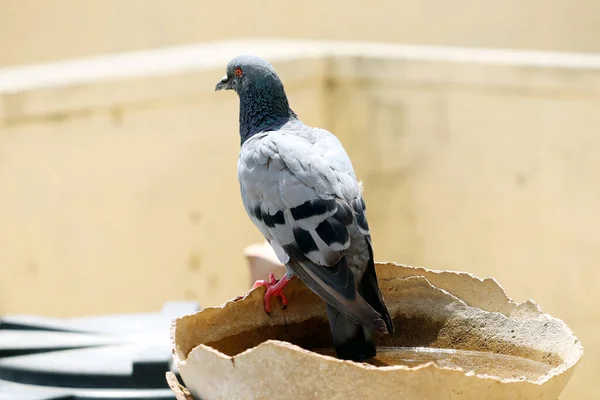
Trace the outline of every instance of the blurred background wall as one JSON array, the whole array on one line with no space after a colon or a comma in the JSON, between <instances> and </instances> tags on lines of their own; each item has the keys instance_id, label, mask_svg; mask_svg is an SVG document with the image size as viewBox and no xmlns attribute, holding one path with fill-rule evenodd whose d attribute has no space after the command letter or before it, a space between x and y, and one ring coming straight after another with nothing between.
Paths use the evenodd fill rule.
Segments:
<instances>
[{"instance_id":1,"label":"blurred background wall","mask_svg":"<svg viewBox=\"0 0 600 400\"><path fill-rule=\"evenodd\" d=\"M25 313L58 316L157 310L166 300L197 299L204 305L216 305L246 290L249 282L243 248L262 239L243 211L235 172L239 142L237 131L237 99L234 94L212 92L230 56L250 50L272 59L286 84L292 105L306 123L331 129L345 145L364 184L377 258L441 269L456 269L497 278L515 300L535 299L545 311L566 321L583 342L587 353L561 399L600 398L600 385L593 381L600 367L599 259L600 187L600 55L546 54L476 50L304 42L234 42L215 44L211 40L263 36L318 39L371 40L401 43L593 52L600 51L600 3L593 1L420 2L323 4L314 2L293 9L274 1L257 4L189 1L0 0L0 314ZM115 54L136 50L150 50L148 54ZM106 55L83 62L73 58ZM194 44L185 48L167 48L178 44ZM31 67L47 60L55 64Z\"/></svg>"},{"instance_id":2,"label":"blurred background wall","mask_svg":"<svg viewBox=\"0 0 600 400\"><path fill-rule=\"evenodd\" d=\"M596 0L506 0L502 1L458 0L347 1L343 2L310 0L291 3L274 0L262 0L249 3L194 0L56 0L49 1L28 0L0 0L0 66L39 62L106 53L145 49L203 41L255 36L320 39L361 40L437 45L556 50L582 52L600 52L600 3Z\"/></svg>"}]
</instances>

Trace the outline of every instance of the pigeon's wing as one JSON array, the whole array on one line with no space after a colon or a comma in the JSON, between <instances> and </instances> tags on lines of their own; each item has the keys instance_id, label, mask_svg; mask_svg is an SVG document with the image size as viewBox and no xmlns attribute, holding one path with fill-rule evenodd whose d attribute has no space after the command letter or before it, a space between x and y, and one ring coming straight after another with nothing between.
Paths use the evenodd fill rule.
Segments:
<instances>
[{"instance_id":1,"label":"pigeon's wing","mask_svg":"<svg viewBox=\"0 0 600 400\"><path fill-rule=\"evenodd\" d=\"M358 294L356 281L344 253L350 246L349 226L355 224L363 234L368 235L360 189L350 162L339 141L326 131L319 132L321 136L313 136L313 140L283 131L277 131L255 137L246 142L242 148L238 168L242 195L246 209L252 220L271 244L280 260L291 268L313 291L338 310L358 322L380 332L385 331L385 324L380 315Z\"/></svg>"}]
</instances>

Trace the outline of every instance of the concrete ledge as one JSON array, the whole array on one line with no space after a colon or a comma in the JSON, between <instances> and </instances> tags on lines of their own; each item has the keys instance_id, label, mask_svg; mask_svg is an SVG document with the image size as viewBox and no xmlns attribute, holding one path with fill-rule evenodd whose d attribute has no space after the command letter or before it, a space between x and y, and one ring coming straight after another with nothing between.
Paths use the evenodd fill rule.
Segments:
<instances>
[{"instance_id":1,"label":"concrete ledge","mask_svg":"<svg viewBox=\"0 0 600 400\"><path fill-rule=\"evenodd\" d=\"M451 62L546 68L585 69L596 70L600 69L600 55L577 53L541 52L442 47L438 46L417 46L361 42L255 39L206 43L162 49L101 56L73 60L20 67L6 68L0 70L0 94L16 93L28 90L130 78L134 77L138 78L184 72L194 70L220 68L230 59L239 54L252 53L265 57L274 62L302 58L327 57L357 57L393 60Z\"/></svg>"},{"instance_id":2,"label":"concrete ledge","mask_svg":"<svg viewBox=\"0 0 600 400\"><path fill-rule=\"evenodd\" d=\"M295 66L287 69L286 82L295 82L321 75L324 81L333 82L341 79L378 81L392 86L395 82L425 85L463 85L525 90L540 90L544 93L566 91L588 94L600 94L600 56L569 53L534 52L399 45L356 42L273 40L238 40L111 55L5 69L0 70L0 95L3 105L0 117L14 123L45 114L54 114L53 119L60 119L71 112L89 113L89 109L104 108L121 103L153 103L157 98L189 97L196 98L210 94L215 73L222 71L227 61L239 54L252 53L262 56L279 65L303 62L302 68Z\"/></svg>"}]
</instances>

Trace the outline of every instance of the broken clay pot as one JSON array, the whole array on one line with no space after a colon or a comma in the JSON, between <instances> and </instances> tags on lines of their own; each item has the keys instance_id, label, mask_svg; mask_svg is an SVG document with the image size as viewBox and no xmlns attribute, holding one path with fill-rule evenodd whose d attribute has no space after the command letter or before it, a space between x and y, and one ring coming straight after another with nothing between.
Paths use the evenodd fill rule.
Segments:
<instances>
[{"instance_id":1,"label":"broken clay pot","mask_svg":"<svg viewBox=\"0 0 600 400\"><path fill-rule=\"evenodd\" d=\"M204 400L235 399L461 399L556 399L567 383L584 351L582 345L563 321L546 314L533 302L516 303L510 300L494 279L481 279L466 273L435 271L391 263L377 263L376 268L380 287L393 319L396 331L394 335L376 336L378 356L364 363L340 360L334 357L324 303L296 278L285 289L290 305L283 311L274 302L271 317L265 314L263 308L264 287L251 290L245 297L177 319L172 326L173 351L185 388L171 381L171 386L181 399L195 398Z\"/></svg>"}]
</instances>

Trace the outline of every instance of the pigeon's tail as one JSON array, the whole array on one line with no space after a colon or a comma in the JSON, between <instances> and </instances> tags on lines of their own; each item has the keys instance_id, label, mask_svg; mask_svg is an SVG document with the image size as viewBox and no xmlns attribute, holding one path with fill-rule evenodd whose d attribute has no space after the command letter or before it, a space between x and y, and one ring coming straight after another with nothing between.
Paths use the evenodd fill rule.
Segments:
<instances>
[{"instance_id":1,"label":"pigeon's tail","mask_svg":"<svg viewBox=\"0 0 600 400\"><path fill-rule=\"evenodd\" d=\"M392 320L379 288L375 269L373 252L369 235L367 241L369 252L369 259L366 270L364 272L361 280L358 285L358 291L371 307L380 314L385 323L389 334L394 334L394 329Z\"/></svg>"},{"instance_id":2,"label":"pigeon's tail","mask_svg":"<svg viewBox=\"0 0 600 400\"><path fill-rule=\"evenodd\" d=\"M327 303L327 312L333 340L333 345L339 358L348 360L361 361L374 357L376 353L375 345L372 339L372 333L370 329L359 324L353 320L341 313Z\"/></svg>"},{"instance_id":3,"label":"pigeon's tail","mask_svg":"<svg viewBox=\"0 0 600 400\"><path fill-rule=\"evenodd\" d=\"M327 311L334 347L339 358L360 361L374 357L376 354L376 348L372 338L373 331L369 328L358 323L338 311L328 304ZM392 319L382 297L378 286L371 245L368 243L370 258L366 269L358 286L358 292L367 302L376 311L380 314L385 323L388 333L392 334L394 330Z\"/></svg>"}]
</instances>

